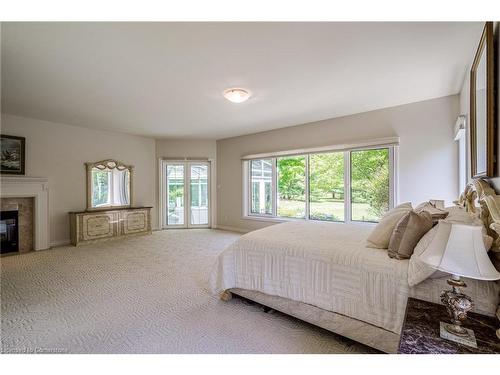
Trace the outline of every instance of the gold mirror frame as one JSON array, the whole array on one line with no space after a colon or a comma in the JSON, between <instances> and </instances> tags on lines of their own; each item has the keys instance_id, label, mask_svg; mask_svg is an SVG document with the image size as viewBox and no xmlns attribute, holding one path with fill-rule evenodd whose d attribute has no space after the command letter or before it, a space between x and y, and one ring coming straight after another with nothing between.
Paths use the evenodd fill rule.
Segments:
<instances>
[{"instance_id":1,"label":"gold mirror frame","mask_svg":"<svg viewBox=\"0 0 500 375\"><path fill-rule=\"evenodd\" d=\"M472 178L487 177L494 177L495 173L495 138L494 115L494 86L495 82L494 59L493 22L486 22L472 66L470 74L470 130L471 134L470 138L471 154L471 174ZM486 93L486 170L482 171L477 171L477 162L478 156L476 147L477 125L476 102L476 80L477 68L480 62L482 53L486 48L486 83L487 81Z\"/></svg>"},{"instance_id":2,"label":"gold mirror frame","mask_svg":"<svg viewBox=\"0 0 500 375\"><path fill-rule=\"evenodd\" d=\"M127 165L117 160L113 159L107 159L102 161L94 162L89 162L85 163L86 167L87 193L87 211L106 210L119 208L123 208L132 207L134 202L133 185L133 165ZM120 171L129 170L129 205L114 206L112 205L100 207L92 207L92 171L94 167L101 170L108 169L116 169Z\"/></svg>"}]
</instances>

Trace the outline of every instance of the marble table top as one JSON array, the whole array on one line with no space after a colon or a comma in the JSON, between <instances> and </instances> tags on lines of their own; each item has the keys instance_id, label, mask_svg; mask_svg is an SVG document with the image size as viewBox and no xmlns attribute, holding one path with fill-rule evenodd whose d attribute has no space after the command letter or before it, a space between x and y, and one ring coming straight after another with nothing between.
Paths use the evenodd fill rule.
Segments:
<instances>
[{"instance_id":1,"label":"marble table top","mask_svg":"<svg viewBox=\"0 0 500 375\"><path fill-rule=\"evenodd\" d=\"M407 354L443 354L476 353L487 354L500 353L500 341L497 337L495 331L498 327L498 320L494 317L487 316L475 313L469 313L466 321L463 326L473 330L477 341L477 349L440 338L440 321L447 322L451 322L445 307L442 305L428 302L412 298L408 298L405 319L402 330L398 353Z\"/></svg>"}]
</instances>

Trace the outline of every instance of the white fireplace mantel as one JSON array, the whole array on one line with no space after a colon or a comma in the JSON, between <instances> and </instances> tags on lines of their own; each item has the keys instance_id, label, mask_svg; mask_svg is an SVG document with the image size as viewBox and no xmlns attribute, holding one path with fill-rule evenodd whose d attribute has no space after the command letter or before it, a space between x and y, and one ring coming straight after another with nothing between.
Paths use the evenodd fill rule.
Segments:
<instances>
[{"instance_id":1,"label":"white fireplace mantel","mask_svg":"<svg viewBox=\"0 0 500 375\"><path fill-rule=\"evenodd\" d=\"M30 177L20 176L7 176L3 175L0 179L0 198L19 198L34 197L34 229L33 242L34 250L41 250L50 248L49 233L49 186L47 178Z\"/></svg>"}]
</instances>

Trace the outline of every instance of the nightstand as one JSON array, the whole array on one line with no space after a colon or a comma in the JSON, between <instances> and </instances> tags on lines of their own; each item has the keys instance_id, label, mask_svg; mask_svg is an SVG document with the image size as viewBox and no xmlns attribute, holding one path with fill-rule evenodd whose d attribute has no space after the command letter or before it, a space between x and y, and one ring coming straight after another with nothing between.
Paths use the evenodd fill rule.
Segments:
<instances>
[{"instance_id":1,"label":"nightstand","mask_svg":"<svg viewBox=\"0 0 500 375\"><path fill-rule=\"evenodd\" d=\"M495 332L498 327L498 322L496 318L475 313L469 313L466 321L463 327L473 329L477 342L477 349L440 338L440 321L449 322L449 316L446 309L443 305L428 302L412 298L408 298L404 322L403 324L398 353L405 354L457 354L461 353L470 354L474 353L489 354L500 353L500 341L497 337Z\"/></svg>"}]
</instances>

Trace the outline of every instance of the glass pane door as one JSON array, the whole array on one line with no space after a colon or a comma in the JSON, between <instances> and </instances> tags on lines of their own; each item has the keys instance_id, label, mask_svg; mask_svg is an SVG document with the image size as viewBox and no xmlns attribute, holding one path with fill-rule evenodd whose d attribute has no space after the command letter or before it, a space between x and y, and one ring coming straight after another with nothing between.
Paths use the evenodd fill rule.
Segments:
<instances>
[{"instance_id":1,"label":"glass pane door","mask_svg":"<svg viewBox=\"0 0 500 375\"><path fill-rule=\"evenodd\" d=\"M162 165L164 176L162 179L163 183L161 187L162 191L162 205L163 209L162 226L166 228L210 227L210 162L164 161Z\"/></svg>"},{"instance_id":2,"label":"glass pane door","mask_svg":"<svg viewBox=\"0 0 500 375\"><path fill-rule=\"evenodd\" d=\"M167 216L166 221L168 226L184 226L186 222L185 219L185 212L184 208L185 204L185 166L182 164L169 164L166 172L167 180Z\"/></svg>"},{"instance_id":3,"label":"glass pane door","mask_svg":"<svg viewBox=\"0 0 500 375\"><path fill-rule=\"evenodd\" d=\"M189 222L191 226L208 226L209 222L209 168L207 163L190 163L190 209L190 218Z\"/></svg>"}]
</instances>

